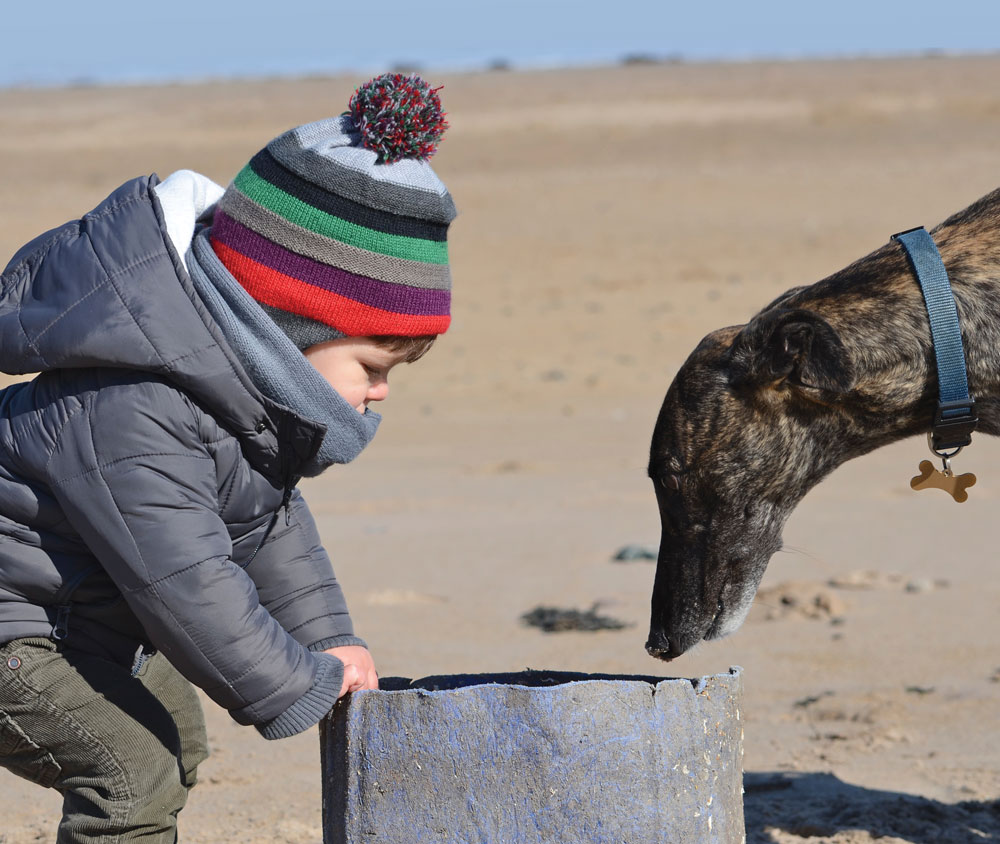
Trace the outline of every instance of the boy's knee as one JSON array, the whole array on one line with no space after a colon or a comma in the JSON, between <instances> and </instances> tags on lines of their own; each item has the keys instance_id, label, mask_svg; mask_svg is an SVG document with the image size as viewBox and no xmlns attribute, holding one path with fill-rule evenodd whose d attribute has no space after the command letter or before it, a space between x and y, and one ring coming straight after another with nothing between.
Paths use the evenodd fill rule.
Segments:
<instances>
[{"instance_id":1,"label":"boy's knee","mask_svg":"<svg viewBox=\"0 0 1000 844\"><path fill-rule=\"evenodd\" d=\"M63 822L60 828L60 841L84 842L126 839L151 843L173 841L177 815L184 806L196 775L197 761L189 767L185 762L181 742L164 743L157 732L126 718L118 724L112 739L107 735L93 741L90 758L91 763L65 769L56 786L64 795Z\"/></svg>"},{"instance_id":2,"label":"boy's knee","mask_svg":"<svg viewBox=\"0 0 1000 844\"><path fill-rule=\"evenodd\" d=\"M176 756L182 784L189 790L197 781L197 769L208 757L209 749L202 708L196 689L169 662L162 654L155 654L140 677L143 684L162 706L168 720L160 732L171 736L172 741L164 743L176 746ZM159 732L151 723L151 732Z\"/></svg>"}]
</instances>

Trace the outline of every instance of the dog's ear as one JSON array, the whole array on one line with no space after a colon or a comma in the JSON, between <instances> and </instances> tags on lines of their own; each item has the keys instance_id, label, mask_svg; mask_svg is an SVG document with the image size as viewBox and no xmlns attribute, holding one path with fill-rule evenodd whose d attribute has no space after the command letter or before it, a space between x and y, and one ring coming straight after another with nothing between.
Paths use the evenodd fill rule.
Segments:
<instances>
[{"instance_id":1,"label":"dog's ear","mask_svg":"<svg viewBox=\"0 0 1000 844\"><path fill-rule=\"evenodd\" d=\"M809 310L777 308L760 313L735 337L730 352L730 382L735 386L788 383L797 386L835 392L845 392L854 383L853 368L844 346L834 329L821 317Z\"/></svg>"}]
</instances>

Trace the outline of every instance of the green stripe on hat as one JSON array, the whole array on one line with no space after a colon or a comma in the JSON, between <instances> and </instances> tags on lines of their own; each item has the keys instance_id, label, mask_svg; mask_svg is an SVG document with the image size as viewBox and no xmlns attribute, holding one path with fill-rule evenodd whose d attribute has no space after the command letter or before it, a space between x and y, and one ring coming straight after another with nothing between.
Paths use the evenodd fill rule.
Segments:
<instances>
[{"instance_id":1,"label":"green stripe on hat","mask_svg":"<svg viewBox=\"0 0 1000 844\"><path fill-rule=\"evenodd\" d=\"M357 248L341 241L328 238L293 223L253 201L237 189L233 188L225 193L218 207L235 220L260 235L281 245L288 250L331 266L335 266L353 273L387 282L428 289L450 289L451 279L449 265L410 261Z\"/></svg>"},{"instance_id":2,"label":"green stripe on hat","mask_svg":"<svg viewBox=\"0 0 1000 844\"><path fill-rule=\"evenodd\" d=\"M281 190L259 177L250 167L246 165L234 181L235 187L250 199L293 223L325 237L331 238L373 252L403 259L443 265L448 263L447 243L426 240L378 232L341 219L317 209Z\"/></svg>"}]
</instances>

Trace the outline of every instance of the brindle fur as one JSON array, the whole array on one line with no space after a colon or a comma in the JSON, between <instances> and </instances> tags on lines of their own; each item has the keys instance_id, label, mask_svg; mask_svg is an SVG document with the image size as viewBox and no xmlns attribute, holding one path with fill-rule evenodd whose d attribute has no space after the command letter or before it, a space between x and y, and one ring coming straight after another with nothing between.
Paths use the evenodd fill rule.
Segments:
<instances>
[{"instance_id":1,"label":"brindle fur","mask_svg":"<svg viewBox=\"0 0 1000 844\"><path fill-rule=\"evenodd\" d=\"M669 661L705 638L717 638L735 631L744 620L771 555L781 547L781 531L788 516L807 491L841 463L896 440L929 431L939 391L928 320L920 288L899 243L892 242L820 282L788 291L743 325L719 329L705 337L678 372L667 393L654 430L649 467L660 509L662 534L653 593L648 653ZM1000 434L1000 193L998 189L939 225L932 233L949 273L961 323L970 391L976 400L980 433Z\"/></svg>"}]
</instances>

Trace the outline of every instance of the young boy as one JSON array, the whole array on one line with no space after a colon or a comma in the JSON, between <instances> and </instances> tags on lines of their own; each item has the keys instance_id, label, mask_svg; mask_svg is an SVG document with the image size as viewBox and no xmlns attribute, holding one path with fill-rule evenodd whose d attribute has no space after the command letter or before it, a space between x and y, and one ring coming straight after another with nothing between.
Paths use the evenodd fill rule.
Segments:
<instances>
[{"instance_id":1,"label":"young boy","mask_svg":"<svg viewBox=\"0 0 1000 844\"><path fill-rule=\"evenodd\" d=\"M356 456L373 437L380 418L367 405L385 398L392 366L419 358L449 323L450 291L446 233L455 212L450 195L426 162L446 126L436 93L418 78L387 74L356 90L346 114L293 129L261 149L226 190L190 171L129 181L83 218L37 237L14 256L0 279L0 368L40 376L0 392L0 765L65 795L59 842L175 841L176 820L208 749L195 684L243 724L252 724L269 740L292 735L313 726L348 691L377 687L376 669L363 641L355 636L341 590L296 482Z\"/></svg>"}]
</instances>

